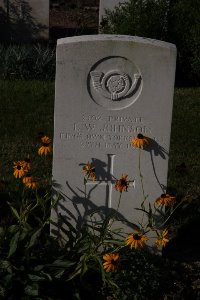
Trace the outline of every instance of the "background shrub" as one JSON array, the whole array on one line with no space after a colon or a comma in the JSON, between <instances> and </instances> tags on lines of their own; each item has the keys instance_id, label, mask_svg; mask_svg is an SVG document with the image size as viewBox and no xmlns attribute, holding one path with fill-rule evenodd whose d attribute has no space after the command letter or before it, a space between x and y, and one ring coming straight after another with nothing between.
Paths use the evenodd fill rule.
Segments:
<instances>
[{"instance_id":1,"label":"background shrub","mask_svg":"<svg viewBox=\"0 0 200 300\"><path fill-rule=\"evenodd\" d=\"M160 39L165 39L167 34L167 21L168 17L169 5L168 0L157 0L159 1L151 0L130 0L123 4L122 4L114 10L106 12L106 16L103 20L101 24L101 30L106 33L115 34L123 34L132 35L143 36Z\"/></svg>"},{"instance_id":2,"label":"background shrub","mask_svg":"<svg viewBox=\"0 0 200 300\"><path fill-rule=\"evenodd\" d=\"M176 83L179 85L189 85L187 84L199 85L200 81L200 60L199 56L200 50L200 24L199 20L200 12L200 4L199 0L135 0L127 0L127 3L122 4L113 11L107 11L107 13L101 24L101 33L120 34L142 36L155 39L164 40L176 44L178 52L177 59L177 74Z\"/></svg>"}]
</instances>

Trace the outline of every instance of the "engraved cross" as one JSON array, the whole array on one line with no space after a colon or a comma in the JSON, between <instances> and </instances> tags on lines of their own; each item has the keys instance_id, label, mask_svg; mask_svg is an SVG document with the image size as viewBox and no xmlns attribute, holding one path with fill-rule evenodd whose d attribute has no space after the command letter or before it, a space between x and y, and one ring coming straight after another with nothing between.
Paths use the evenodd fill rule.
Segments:
<instances>
[{"instance_id":1,"label":"engraved cross","mask_svg":"<svg viewBox=\"0 0 200 300\"><path fill-rule=\"evenodd\" d=\"M117 181L114 177L113 175L114 165L115 154L108 154L107 175L105 180L98 180L94 181L88 180L86 184L88 186L102 185L107 187L106 188L107 192L106 191L107 199L107 206L108 208L112 208L112 196L113 186L116 182ZM129 186L131 186L135 188L135 182L134 180L130 180L129 182Z\"/></svg>"}]
</instances>

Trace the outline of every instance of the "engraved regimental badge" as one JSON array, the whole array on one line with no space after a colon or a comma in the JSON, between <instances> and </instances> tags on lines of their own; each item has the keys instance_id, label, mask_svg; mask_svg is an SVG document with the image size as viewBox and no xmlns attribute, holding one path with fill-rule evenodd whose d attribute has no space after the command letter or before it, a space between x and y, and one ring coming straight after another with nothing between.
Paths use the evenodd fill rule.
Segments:
<instances>
[{"instance_id":1,"label":"engraved regimental badge","mask_svg":"<svg viewBox=\"0 0 200 300\"><path fill-rule=\"evenodd\" d=\"M142 79L141 75L135 65L124 57L109 57L104 59L103 59L94 66L91 70L88 76L89 78L89 92L92 99L98 104L110 110L117 110L125 108L129 106L134 102L135 102L139 95L142 87Z\"/></svg>"},{"instance_id":2,"label":"engraved regimental badge","mask_svg":"<svg viewBox=\"0 0 200 300\"><path fill-rule=\"evenodd\" d=\"M105 73L95 71L91 71L90 73L92 80L94 89L96 89L103 96L114 101L119 100L131 94L136 89L137 85L138 82L141 76L138 74L134 74L134 80L132 81L128 76L126 73L123 73L118 70L112 70L104 74Z\"/></svg>"}]
</instances>

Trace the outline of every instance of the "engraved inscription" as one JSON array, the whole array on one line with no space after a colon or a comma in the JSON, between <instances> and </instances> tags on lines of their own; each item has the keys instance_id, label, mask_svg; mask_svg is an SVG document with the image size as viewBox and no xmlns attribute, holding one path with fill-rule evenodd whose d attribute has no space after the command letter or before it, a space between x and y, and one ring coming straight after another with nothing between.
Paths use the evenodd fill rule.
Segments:
<instances>
[{"instance_id":1,"label":"engraved inscription","mask_svg":"<svg viewBox=\"0 0 200 300\"><path fill-rule=\"evenodd\" d=\"M68 132L60 132L60 139L64 140L67 142L77 142L81 148L97 149L112 149L123 150L132 148L130 140L139 133L150 136L152 130L145 123L142 117L125 116L109 115L105 116L99 115L91 115L83 114L81 122L72 123L70 128Z\"/></svg>"}]
</instances>

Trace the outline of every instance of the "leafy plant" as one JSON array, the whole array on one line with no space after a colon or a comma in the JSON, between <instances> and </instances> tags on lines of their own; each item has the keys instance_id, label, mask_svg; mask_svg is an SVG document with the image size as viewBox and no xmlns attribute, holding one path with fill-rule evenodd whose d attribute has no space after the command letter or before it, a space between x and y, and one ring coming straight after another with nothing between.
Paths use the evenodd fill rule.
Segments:
<instances>
[{"instance_id":1,"label":"leafy plant","mask_svg":"<svg viewBox=\"0 0 200 300\"><path fill-rule=\"evenodd\" d=\"M198 55L200 47L200 26L198 21L200 13L200 2L197 0L176 0L172 1L168 0L129 0L118 6L112 11L107 10L106 14L101 23L101 33L134 35L155 39L164 40L176 44L178 52L177 59L177 84L182 85L199 85L200 79L200 68L199 55Z\"/></svg>"},{"instance_id":2,"label":"leafy plant","mask_svg":"<svg viewBox=\"0 0 200 300\"><path fill-rule=\"evenodd\" d=\"M101 23L101 30L103 33L118 34L137 35L141 36L154 38L164 40L162 39L166 39L167 33L167 21L169 9L169 0L161 0L157 1L151 0L129 0L117 7L112 11L107 10L106 14Z\"/></svg>"},{"instance_id":3,"label":"leafy plant","mask_svg":"<svg viewBox=\"0 0 200 300\"><path fill-rule=\"evenodd\" d=\"M6 46L0 45L0 79L28 79L53 80L55 75L55 49L49 46L45 46L40 44L34 45L12 45Z\"/></svg>"}]
</instances>

